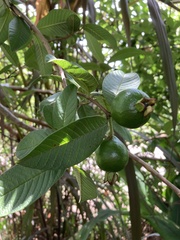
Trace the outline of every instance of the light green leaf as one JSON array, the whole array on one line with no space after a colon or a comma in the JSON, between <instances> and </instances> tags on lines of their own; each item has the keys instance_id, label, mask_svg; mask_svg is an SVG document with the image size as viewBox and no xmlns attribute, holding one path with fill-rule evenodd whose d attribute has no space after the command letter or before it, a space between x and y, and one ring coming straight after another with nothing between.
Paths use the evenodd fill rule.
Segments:
<instances>
[{"instance_id":1,"label":"light green leaf","mask_svg":"<svg viewBox=\"0 0 180 240\"><path fill-rule=\"evenodd\" d=\"M48 55L47 54L46 59L50 61L48 62L53 62L55 63L65 70L68 74L67 76L69 76L73 78L79 85L85 91L91 92L91 91L95 90L98 84L97 80L87 71L78 65L67 61L68 60L61 59L57 59L50 55Z\"/></svg>"},{"instance_id":2,"label":"light green leaf","mask_svg":"<svg viewBox=\"0 0 180 240\"><path fill-rule=\"evenodd\" d=\"M61 129L54 132L48 136L26 156L20 159L19 164L24 166L42 170L57 169L65 169L69 167L79 163L88 157L94 152L101 142L107 130L107 122L104 118L97 116L93 117L89 117L78 120ZM26 138L27 141L28 136L31 138L29 142L34 140L33 135L27 135ZM25 153L25 146L23 146L23 150ZM30 148L27 144L26 149ZM21 151L21 147L17 150Z\"/></svg>"},{"instance_id":3,"label":"light green leaf","mask_svg":"<svg viewBox=\"0 0 180 240\"><path fill-rule=\"evenodd\" d=\"M77 233L76 238L76 239L81 240L86 240L94 227L101 222L107 219L108 217L113 216L120 213L118 212L120 211L116 211L108 209L106 210L100 210L97 216L93 218L88 222L82 226L81 230Z\"/></svg>"},{"instance_id":4,"label":"light green leaf","mask_svg":"<svg viewBox=\"0 0 180 240\"><path fill-rule=\"evenodd\" d=\"M35 51L35 53L38 65L38 68L42 76L43 75L47 75L51 74L52 70L52 63L47 63L45 59L46 54L47 56L47 51L44 46L43 44L36 35L34 35L33 40Z\"/></svg>"},{"instance_id":5,"label":"light green leaf","mask_svg":"<svg viewBox=\"0 0 180 240\"><path fill-rule=\"evenodd\" d=\"M0 44L4 43L7 40L8 36L8 31L9 23L13 18L13 16L10 10L9 9L5 9L3 14L0 17L0 34L1 32L0 37Z\"/></svg>"},{"instance_id":6,"label":"light green leaf","mask_svg":"<svg viewBox=\"0 0 180 240\"><path fill-rule=\"evenodd\" d=\"M125 48L121 50L120 50L113 55L110 59L109 62L113 62L126 59L127 58L133 57L141 55L148 55L149 53L142 50L131 47L127 48Z\"/></svg>"},{"instance_id":7,"label":"light green leaf","mask_svg":"<svg viewBox=\"0 0 180 240\"><path fill-rule=\"evenodd\" d=\"M57 129L67 125L75 120L75 118L77 107L77 88L73 85L71 84L66 87L63 91L53 95L41 102L40 107L40 108L43 113L44 117L46 121L52 128Z\"/></svg>"},{"instance_id":8,"label":"light green leaf","mask_svg":"<svg viewBox=\"0 0 180 240\"><path fill-rule=\"evenodd\" d=\"M89 174L82 169L76 166L74 168L74 173L78 183L80 190L80 202L82 202L88 200L93 199L97 197L97 188L96 186L90 177Z\"/></svg>"},{"instance_id":9,"label":"light green leaf","mask_svg":"<svg viewBox=\"0 0 180 240\"><path fill-rule=\"evenodd\" d=\"M138 88L140 84L140 79L137 73L125 73L119 70L115 70L107 75L104 79L103 81L102 88L103 94L109 104L111 104L112 101L117 94L122 91L129 88Z\"/></svg>"},{"instance_id":10,"label":"light green leaf","mask_svg":"<svg viewBox=\"0 0 180 240\"><path fill-rule=\"evenodd\" d=\"M92 24L87 24L83 26L83 29L87 32L93 36L98 40L106 43L111 47L115 49L117 46L116 40L115 40L114 36L110 34L107 30L98 25Z\"/></svg>"},{"instance_id":11,"label":"light green leaf","mask_svg":"<svg viewBox=\"0 0 180 240\"><path fill-rule=\"evenodd\" d=\"M46 35L50 39L58 37L59 38L63 38L68 37L78 30L80 25L80 20L78 16L73 12L67 9L57 9L50 11L47 16L46 16L40 20L37 26L42 33L42 34Z\"/></svg>"},{"instance_id":12,"label":"light green leaf","mask_svg":"<svg viewBox=\"0 0 180 240\"><path fill-rule=\"evenodd\" d=\"M102 53L102 49L101 45L92 35L85 31L85 35L88 45L89 48L95 58L100 62L104 62L104 55Z\"/></svg>"},{"instance_id":13,"label":"light green leaf","mask_svg":"<svg viewBox=\"0 0 180 240\"><path fill-rule=\"evenodd\" d=\"M53 171L52 170L46 171L36 170L38 169L27 168L20 165L16 165L4 173L0 177L0 217L4 216L9 214L23 209L32 203L36 200L48 190L64 173L64 169Z\"/></svg>"},{"instance_id":14,"label":"light green leaf","mask_svg":"<svg viewBox=\"0 0 180 240\"><path fill-rule=\"evenodd\" d=\"M9 24L9 41L12 51L16 51L23 48L28 43L29 43L32 38L32 34L30 29L28 25L24 22L22 18L18 17L14 17Z\"/></svg>"},{"instance_id":15,"label":"light green leaf","mask_svg":"<svg viewBox=\"0 0 180 240\"><path fill-rule=\"evenodd\" d=\"M5 44L3 44L2 43L1 48L3 51L8 60L15 66L18 67L20 63L19 62L18 56L17 56L16 52L12 51L9 45Z\"/></svg>"},{"instance_id":16,"label":"light green leaf","mask_svg":"<svg viewBox=\"0 0 180 240\"><path fill-rule=\"evenodd\" d=\"M168 39L167 33L164 22L161 17L159 6L155 0L148 0L148 4L149 10L155 29L157 36L158 41L163 65L164 73L165 80L169 90L170 101L171 105L172 112L173 124L174 130L175 128L177 123L178 103L178 94L175 75L174 66L170 45Z\"/></svg>"}]
</instances>

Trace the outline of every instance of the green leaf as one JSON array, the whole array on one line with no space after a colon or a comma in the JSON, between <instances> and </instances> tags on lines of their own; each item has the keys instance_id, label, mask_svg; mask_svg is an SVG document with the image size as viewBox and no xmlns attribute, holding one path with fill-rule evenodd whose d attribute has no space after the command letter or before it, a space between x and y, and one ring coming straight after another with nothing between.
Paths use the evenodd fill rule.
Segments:
<instances>
[{"instance_id":1,"label":"green leaf","mask_svg":"<svg viewBox=\"0 0 180 240\"><path fill-rule=\"evenodd\" d=\"M46 55L47 55L47 51L44 46L43 44L36 35L34 35L33 40L35 51L35 53L38 65L38 68L42 76L43 75L47 75L51 74L52 70L52 63L47 63L45 59Z\"/></svg>"},{"instance_id":2,"label":"green leaf","mask_svg":"<svg viewBox=\"0 0 180 240\"><path fill-rule=\"evenodd\" d=\"M158 232L163 240L171 240L171 239L175 240L179 240L180 232L180 228L176 225L169 219L164 218L162 214L162 216L154 215L152 216L148 215L150 216L146 216L146 218L150 223L154 229Z\"/></svg>"},{"instance_id":3,"label":"green leaf","mask_svg":"<svg viewBox=\"0 0 180 240\"><path fill-rule=\"evenodd\" d=\"M89 117L78 120L61 129L54 132L48 136L26 156L20 159L19 164L28 167L35 168L43 170L56 169L65 169L69 167L79 163L89 156L94 152L101 142L107 130L107 121L101 117L98 116L94 117ZM24 149L19 148L18 150L28 151L29 146L27 145L22 147ZM33 135L27 135L25 140L29 137L29 142L34 140ZM24 146L26 142L25 141Z\"/></svg>"},{"instance_id":4,"label":"green leaf","mask_svg":"<svg viewBox=\"0 0 180 240\"><path fill-rule=\"evenodd\" d=\"M48 62L53 62L60 66L63 69L67 72L69 76L73 78L81 88L85 91L91 92L91 91L95 90L98 84L97 80L87 71L81 67L76 64L71 63L66 60L62 59L57 59L50 55L47 55L46 59L50 61Z\"/></svg>"},{"instance_id":5,"label":"green leaf","mask_svg":"<svg viewBox=\"0 0 180 240\"><path fill-rule=\"evenodd\" d=\"M117 94L122 91L129 88L138 88L140 84L140 79L137 73L125 73L119 70L116 70L110 73L104 78L102 86L102 91L104 96L109 104L111 104L112 101Z\"/></svg>"},{"instance_id":6,"label":"green leaf","mask_svg":"<svg viewBox=\"0 0 180 240\"><path fill-rule=\"evenodd\" d=\"M177 89L176 80L173 61L170 46L168 39L167 33L164 22L161 17L160 12L159 6L155 0L148 0L148 5L150 13L155 29L156 32L159 45L161 57L162 59L165 79L169 90L170 100L172 112L173 124L174 129L175 129L177 122L178 102L178 93Z\"/></svg>"},{"instance_id":7,"label":"green leaf","mask_svg":"<svg viewBox=\"0 0 180 240\"><path fill-rule=\"evenodd\" d=\"M90 34L95 38L98 40L106 43L111 47L115 49L117 46L116 40L115 40L114 36L110 34L107 30L98 25L92 24L87 24L83 26L83 29Z\"/></svg>"},{"instance_id":8,"label":"green leaf","mask_svg":"<svg viewBox=\"0 0 180 240\"><path fill-rule=\"evenodd\" d=\"M96 186L90 177L89 174L82 169L76 166L74 166L74 173L78 183L80 189L80 193L81 197L80 198L80 202L82 202L88 200L93 199L97 197L97 188Z\"/></svg>"},{"instance_id":9,"label":"green leaf","mask_svg":"<svg viewBox=\"0 0 180 240\"><path fill-rule=\"evenodd\" d=\"M15 53L17 52L12 51L9 45L5 44L3 44L2 43L1 48L3 51L8 60L15 66L18 67L20 64L18 57L19 56Z\"/></svg>"},{"instance_id":10,"label":"green leaf","mask_svg":"<svg viewBox=\"0 0 180 240\"><path fill-rule=\"evenodd\" d=\"M0 217L4 216L9 214L23 209L32 203L36 200L42 195L62 176L65 171L62 169L54 171L51 170L47 171L43 171L35 169L29 168L20 165L16 165L4 173L0 177Z\"/></svg>"},{"instance_id":11,"label":"green leaf","mask_svg":"<svg viewBox=\"0 0 180 240\"><path fill-rule=\"evenodd\" d=\"M32 34L30 29L28 25L24 22L22 18L18 17L14 17L9 24L9 41L12 51L16 51L25 47L26 44L29 43L32 38Z\"/></svg>"},{"instance_id":12,"label":"green leaf","mask_svg":"<svg viewBox=\"0 0 180 240\"><path fill-rule=\"evenodd\" d=\"M9 23L13 18L13 16L10 10L8 9L3 10L5 11L3 15L1 15L0 20L0 44L4 43L8 38L8 31Z\"/></svg>"},{"instance_id":13,"label":"green leaf","mask_svg":"<svg viewBox=\"0 0 180 240\"><path fill-rule=\"evenodd\" d=\"M109 62L113 62L126 59L127 58L133 57L141 55L145 55L149 54L149 53L142 50L131 47L127 48L125 48L121 50L120 50L113 55L110 59Z\"/></svg>"},{"instance_id":14,"label":"green leaf","mask_svg":"<svg viewBox=\"0 0 180 240\"><path fill-rule=\"evenodd\" d=\"M94 116L98 114L96 112L91 106L87 105L81 105L78 109L78 114L79 118L81 118L89 116Z\"/></svg>"},{"instance_id":15,"label":"green leaf","mask_svg":"<svg viewBox=\"0 0 180 240\"><path fill-rule=\"evenodd\" d=\"M43 113L44 117L46 121L52 128L57 129L67 125L75 120L76 113L77 107L77 88L73 85L71 84L66 87L63 91L53 95L41 102L40 107L40 109Z\"/></svg>"},{"instance_id":16,"label":"green leaf","mask_svg":"<svg viewBox=\"0 0 180 240\"><path fill-rule=\"evenodd\" d=\"M73 12L69 10L65 9L56 9L51 11L50 11L47 16L46 16L40 20L37 26L41 32L49 38L52 39L57 37L60 38L66 38L73 34L73 33L79 29L80 24L80 20L78 16Z\"/></svg>"},{"instance_id":17,"label":"green leaf","mask_svg":"<svg viewBox=\"0 0 180 240\"><path fill-rule=\"evenodd\" d=\"M113 127L115 131L116 132L126 141L130 143L132 143L132 137L128 129L119 125L119 124L114 121L113 122Z\"/></svg>"},{"instance_id":18,"label":"green leaf","mask_svg":"<svg viewBox=\"0 0 180 240\"><path fill-rule=\"evenodd\" d=\"M18 145L16 151L16 156L20 159L24 158L26 156L36 148L43 140L53 132L53 130L49 129L38 129L38 130L31 132L22 139Z\"/></svg>"},{"instance_id":19,"label":"green leaf","mask_svg":"<svg viewBox=\"0 0 180 240\"><path fill-rule=\"evenodd\" d=\"M86 240L91 232L92 232L93 228L98 224L103 221L107 219L108 217L113 216L120 213L118 212L120 211L109 210L111 209L108 209L104 210L100 210L97 216L93 218L88 222L82 226L81 230L77 233L76 238L77 239Z\"/></svg>"},{"instance_id":20,"label":"green leaf","mask_svg":"<svg viewBox=\"0 0 180 240\"><path fill-rule=\"evenodd\" d=\"M87 39L88 46L94 57L100 62L104 62L104 55L102 53L102 49L101 45L92 35L85 31L86 41Z\"/></svg>"}]
</instances>

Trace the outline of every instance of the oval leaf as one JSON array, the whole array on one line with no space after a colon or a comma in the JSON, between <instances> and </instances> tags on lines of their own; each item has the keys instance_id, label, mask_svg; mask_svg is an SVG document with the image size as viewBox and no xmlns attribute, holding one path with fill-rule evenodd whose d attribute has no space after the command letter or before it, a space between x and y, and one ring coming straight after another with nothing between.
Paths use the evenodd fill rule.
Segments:
<instances>
[{"instance_id":1,"label":"oval leaf","mask_svg":"<svg viewBox=\"0 0 180 240\"><path fill-rule=\"evenodd\" d=\"M103 81L102 88L103 94L109 104L111 104L112 101L117 94L122 91L129 88L138 88L140 84L140 79L137 73L129 73L125 74L125 73L119 70L117 70L110 73L105 77Z\"/></svg>"},{"instance_id":2,"label":"oval leaf","mask_svg":"<svg viewBox=\"0 0 180 240\"><path fill-rule=\"evenodd\" d=\"M20 164L27 167L44 170L54 169L65 169L78 163L82 161L93 153L102 141L105 134L107 130L107 122L104 118L97 116L94 117L89 117L81 119L63 128L54 132L48 136L37 146L26 156L19 161L19 165ZM30 140L33 141L32 136L28 136L32 139ZM25 145L23 149L25 152ZM28 150L28 144L26 147Z\"/></svg>"},{"instance_id":3,"label":"oval leaf","mask_svg":"<svg viewBox=\"0 0 180 240\"><path fill-rule=\"evenodd\" d=\"M30 29L28 25L21 19L23 18L18 17L14 17L9 24L9 40L12 51L16 51L23 48L31 39L32 38L32 34Z\"/></svg>"}]
</instances>

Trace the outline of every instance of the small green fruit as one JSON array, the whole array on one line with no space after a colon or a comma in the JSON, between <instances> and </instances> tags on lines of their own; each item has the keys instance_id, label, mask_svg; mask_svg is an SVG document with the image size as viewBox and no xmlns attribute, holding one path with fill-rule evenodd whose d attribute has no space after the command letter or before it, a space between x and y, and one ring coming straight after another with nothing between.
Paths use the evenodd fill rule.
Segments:
<instances>
[{"instance_id":1,"label":"small green fruit","mask_svg":"<svg viewBox=\"0 0 180 240\"><path fill-rule=\"evenodd\" d=\"M112 118L120 125L129 128L137 128L145 124L149 119L153 110L153 107L155 103L155 99L154 98L150 98L147 94L140 90L136 89L127 89L125 90L120 92L114 99L112 103L111 109L112 111Z\"/></svg>"},{"instance_id":2,"label":"small green fruit","mask_svg":"<svg viewBox=\"0 0 180 240\"><path fill-rule=\"evenodd\" d=\"M128 155L128 151L124 144L116 137L114 135L113 137L109 139L105 139L98 148L95 153L96 155L96 161L99 168L107 172L117 172L121 170L125 167L128 162L129 157Z\"/></svg>"}]
</instances>

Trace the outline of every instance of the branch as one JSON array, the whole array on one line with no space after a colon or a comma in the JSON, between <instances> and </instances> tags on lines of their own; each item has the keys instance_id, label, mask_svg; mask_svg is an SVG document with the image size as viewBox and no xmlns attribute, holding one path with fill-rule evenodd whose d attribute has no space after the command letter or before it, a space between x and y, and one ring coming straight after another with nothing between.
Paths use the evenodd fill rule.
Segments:
<instances>
[{"instance_id":1,"label":"branch","mask_svg":"<svg viewBox=\"0 0 180 240\"><path fill-rule=\"evenodd\" d=\"M31 131L36 130L36 128L29 126L19 120L11 111L0 103L0 113L7 117L10 121L19 127L20 127L27 130L27 131Z\"/></svg>"},{"instance_id":2,"label":"branch","mask_svg":"<svg viewBox=\"0 0 180 240\"><path fill-rule=\"evenodd\" d=\"M140 158L133 154L129 152L129 154L130 158L134 160L140 164L155 176L163 182L176 193L179 198L180 198L180 189L178 188L164 177L155 170L147 163L145 162Z\"/></svg>"}]
</instances>

